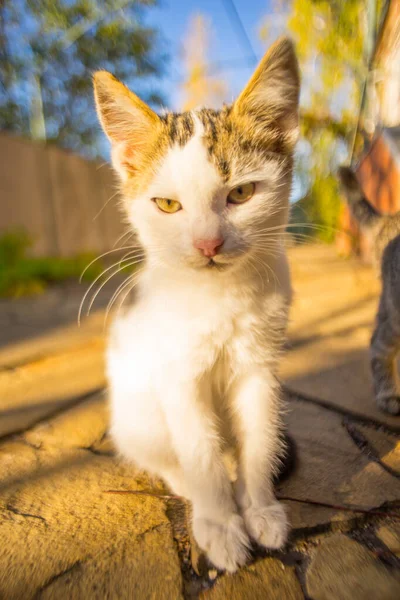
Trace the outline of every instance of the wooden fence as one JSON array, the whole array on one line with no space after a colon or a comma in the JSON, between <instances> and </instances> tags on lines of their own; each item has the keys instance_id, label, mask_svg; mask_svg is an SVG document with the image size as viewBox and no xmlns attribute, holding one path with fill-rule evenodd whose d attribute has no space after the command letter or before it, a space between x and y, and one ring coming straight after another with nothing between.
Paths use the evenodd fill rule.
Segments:
<instances>
[{"instance_id":1,"label":"wooden fence","mask_svg":"<svg viewBox=\"0 0 400 600\"><path fill-rule=\"evenodd\" d=\"M0 233L22 228L31 234L34 241L33 253L37 255L56 256L70 256L87 251L101 253L111 249L118 238L126 228L122 223L116 181L109 165L86 160L74 154L53 146L40 144L1 133L0 138Z\"/></svg>"}]
</instances>

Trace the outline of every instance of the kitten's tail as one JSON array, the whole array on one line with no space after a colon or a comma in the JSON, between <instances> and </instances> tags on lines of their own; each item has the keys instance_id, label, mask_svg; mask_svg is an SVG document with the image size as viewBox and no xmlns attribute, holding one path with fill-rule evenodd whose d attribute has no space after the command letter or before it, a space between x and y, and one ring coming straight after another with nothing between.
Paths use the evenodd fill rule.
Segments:
<instances>
[{"instance_id":1,"label":"kitten's tail","mask_svg":"<svg viewBox=\"0 0 400 600\"><path fill-rule=\"evenodd\" d=\"M340 166L338 172L339 179L341 186L341 188L346 198L353 216L360 224L362 227L367 229L374 228L385 218L368 202L354 173L350 167Z\"/></svg>"}]
</instances>

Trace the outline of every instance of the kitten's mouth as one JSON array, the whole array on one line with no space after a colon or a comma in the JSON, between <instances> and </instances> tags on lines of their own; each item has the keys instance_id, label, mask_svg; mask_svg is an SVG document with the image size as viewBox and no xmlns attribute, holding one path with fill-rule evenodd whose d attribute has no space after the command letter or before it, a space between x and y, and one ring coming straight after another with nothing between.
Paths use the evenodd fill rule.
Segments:
<instances>
[{"instance_id":1,"label":"kitten's mouth","mask_svg":"<svg viewBox=\"0 0 400 600\"><path fill-rule=\"evenodd\" d=\"M222 270L226 269L229 265L228 264L218 263L211 258L206 265L207 268L210 269L218 270Z\"/></svg>"}]
</instances>

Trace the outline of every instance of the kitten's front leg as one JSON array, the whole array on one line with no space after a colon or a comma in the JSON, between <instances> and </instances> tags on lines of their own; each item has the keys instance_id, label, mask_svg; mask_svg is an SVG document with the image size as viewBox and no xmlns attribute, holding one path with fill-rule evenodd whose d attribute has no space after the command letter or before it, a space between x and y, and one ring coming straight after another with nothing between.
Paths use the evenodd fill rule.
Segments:
<instances>
[{"instance_id":1,"label":"kitten's front leg","mask_svg":"<svg viewBox=\"0 0 400 600\"><path fill-rule=\"evenodd\" d=\"M243 520L238 511L228 474L223 463L211 400L211 387L203 382L202 384L183 383L178 387L163 394L165 414L173 445L184 474L186 487L193 506L193 531L198 544L207 554L212 563L219 568L232 572L246 562L250 543Z\"/></svg>"},{"instance_id":2,"label":"kitten's front leg","mask_svg":"<svg viewBox=\"0 0 400 600\"><path fill-rule=\"evenodd\" d=\"M258 371L254 371L239 378L233 390L233 401L239 419L238 430L240 445L238 477L235 487L236 498L242 512L248 532L255 541L267 548L276 549L282 547L286 542L288 531L288 523L283 505L275 499L273 487L273 476L280 447L280 436L279 385L273 375L263 368Z\"/></svg>"}]
</instances>

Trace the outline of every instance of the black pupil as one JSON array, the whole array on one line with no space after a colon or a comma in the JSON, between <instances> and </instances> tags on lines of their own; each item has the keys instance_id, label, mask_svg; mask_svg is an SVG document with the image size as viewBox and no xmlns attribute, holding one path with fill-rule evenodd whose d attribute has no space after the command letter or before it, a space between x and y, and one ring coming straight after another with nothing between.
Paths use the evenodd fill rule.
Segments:
<instances>
[{"instance_id":1,"label":"black pupil","mask_svg":"<svg viewBox=\"0 0 400 600\"><path fill-rule=\"evenodd\" d=\"M237 188L237 191L239 195L242 195L243 193L243 189L241 186Z\"/></svg>"}]
</instances>

